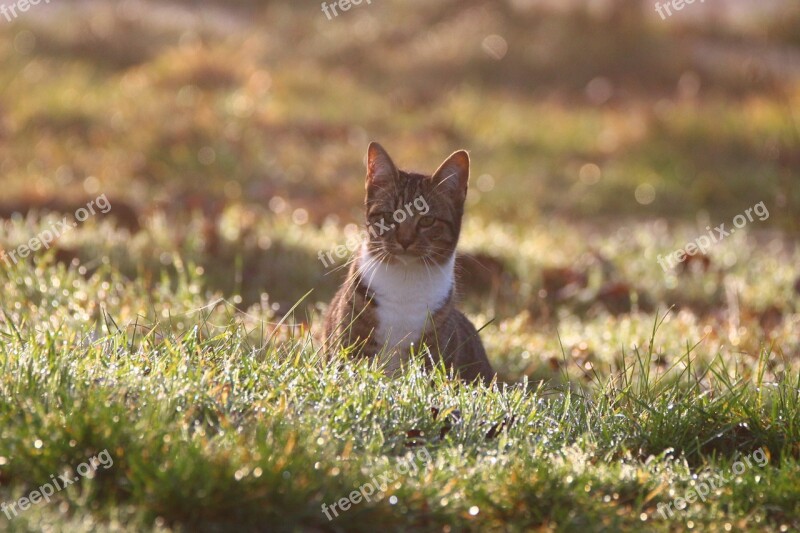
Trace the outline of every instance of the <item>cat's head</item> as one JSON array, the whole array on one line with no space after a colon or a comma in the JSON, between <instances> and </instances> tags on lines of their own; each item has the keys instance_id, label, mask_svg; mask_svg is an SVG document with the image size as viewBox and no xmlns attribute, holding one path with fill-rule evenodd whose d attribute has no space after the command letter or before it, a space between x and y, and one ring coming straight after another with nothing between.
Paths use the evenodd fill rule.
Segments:
<instances>
[{"instance_id":1,"label":"cat's head","mask_svg":"<svg viewBox=\"0 0 800 533\"><path fill-rule=\"evenodd\" d=\"M399 171L388 154L378 143L372 142L368 148L365 209L368 237L367 246L372 255L385 262L403 264L445 264L454 254L459 237L468 184L470 160L466 151L461 150L454 153L431 175Z\"/></svg>"}]
</instances>

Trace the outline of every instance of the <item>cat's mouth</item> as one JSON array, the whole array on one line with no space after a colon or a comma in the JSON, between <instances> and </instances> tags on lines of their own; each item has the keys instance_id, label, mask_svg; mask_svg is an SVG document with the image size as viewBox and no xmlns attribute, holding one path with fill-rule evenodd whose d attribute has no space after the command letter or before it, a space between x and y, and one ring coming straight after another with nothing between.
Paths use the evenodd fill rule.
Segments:
<instances>
[{"instance_id":1,"label":"cat's mouth","mask_svg":"<svg viewBox=\"0 0 800 533\"><path fill-rule=\"evenodd\" d=\"M392 262L396 262L401 264L405 266L416 263L420 261L420 254L412 252L406 251L396 251L390 253L388 257Z\"/></svg>"}]
</instances>

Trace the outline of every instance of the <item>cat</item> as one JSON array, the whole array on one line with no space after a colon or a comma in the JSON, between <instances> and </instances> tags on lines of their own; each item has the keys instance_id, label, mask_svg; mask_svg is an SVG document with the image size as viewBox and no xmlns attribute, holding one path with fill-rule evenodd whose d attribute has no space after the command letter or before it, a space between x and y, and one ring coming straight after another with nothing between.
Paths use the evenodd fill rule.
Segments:
<instances>
[{"instance_id":1,"label":"cat","mask_svg":"<svg viewBox=\"0 0 800 533\"><path fill-rule=\"evenodd\" d=\"M343 347L353 347L357 356L374 358L379 356L387 374L395 374L423 344L429 348L431 357L425 359L427 368L441 360L462 379L469 382L480 380L489 385L495 375L475 327L455 306L455 258L468 186L470 161L466 150L455 151L431 176L399 170L380 144L373 142L368 147L365 210L367 228L366 237L351 262L347 278L332 300L326 313L324 332L324 351L329 354Z\"/></svg>"}]
</instances>

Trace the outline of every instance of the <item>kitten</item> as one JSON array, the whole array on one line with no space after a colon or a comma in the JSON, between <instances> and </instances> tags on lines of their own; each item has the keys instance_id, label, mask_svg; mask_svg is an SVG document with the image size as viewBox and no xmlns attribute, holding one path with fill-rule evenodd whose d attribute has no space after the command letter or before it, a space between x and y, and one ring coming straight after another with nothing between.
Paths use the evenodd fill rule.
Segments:
<instances>
[{"instance_id":1,"label":"kitten","mask_svg":"<svg viewBox=\"0 0 800 533\"><path fill-rule=\"evenodd\" d=\"M351 263L348 277L331 302L325 321L325 351L329 353L342 347L355 346L356 355L370 357L381 356L388 375L396 372L421 345L427 345L435 361L427 360L428 367L439 358L463 379L471 382L479 378L488 384L495 374L490 365L476 329L462 313L455 309L455 286L454 265L469 177L469 156L464 150L453 153L432 176L399 171L385 150L374 141L368 148L365 207L367 227L366 238Z\"/></svg>"}]
</instances>

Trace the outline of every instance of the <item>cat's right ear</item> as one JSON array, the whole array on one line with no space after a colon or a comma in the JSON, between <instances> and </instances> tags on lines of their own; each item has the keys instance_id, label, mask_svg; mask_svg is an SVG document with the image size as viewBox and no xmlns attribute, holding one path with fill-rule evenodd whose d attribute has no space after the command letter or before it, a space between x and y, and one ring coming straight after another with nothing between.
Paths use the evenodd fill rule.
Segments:
<instances>
[{"instance_id":1,"label":"cat's right ear","mask_svg":"<svg viewBox=\"0 0 800 533\"><path fill-rule=\"evenodd\" d=\"M376 142L371 142L368 149L367 160L367 174L366 185L367 189L374 187L387 187L394 183L398 177L398 172L394 163L388 154L382 146Z\"/></svg>"}]
</instances>

